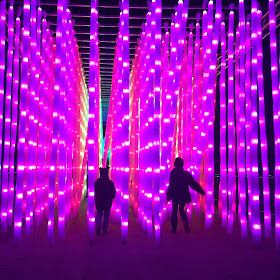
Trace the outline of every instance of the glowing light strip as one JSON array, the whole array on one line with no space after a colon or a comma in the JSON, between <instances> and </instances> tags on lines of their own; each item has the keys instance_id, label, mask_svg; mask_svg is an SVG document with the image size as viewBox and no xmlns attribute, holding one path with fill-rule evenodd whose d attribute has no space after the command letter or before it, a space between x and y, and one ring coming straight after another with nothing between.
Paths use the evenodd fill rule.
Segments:
<instances>
[{"instance_id":1,"label":"glowing light strip","mask_svg":"<svg viewBox=\"0 0 280 280\"><path fill-rule=\"evenodd\" d=\"M60 103L59 112L59 163L58 186L58 233L59 239L63 240L65 237L65 197L66 167L66 142L67 136L65 120L65 113L67 109L65 102L67 96L69 96L67 91L66 78L66 68L67 64L66 47L66 39L67 17L67 6L66 1L64 1L62 18L61 35L62 36L61 43L61 67L60 88L59 105Z\"/></svg>"},{"instance_id":2,"label":"glowing light strip","mask_svg":"<svg viewBox=\"0 0 280 280\"><path fill-rule=\"evenodd\" d=\"M153 188L154 196L153 198L154 202L154 226L156 243L159 244L160 242L160 235L161 231L160 222L160 199L159 195L160 185L160 148L159 144L160 134L160 104L161 70L161 25L162 5L161 0L157 0L154 5L155 13L155 72L154 85L155 99L154 122L154 131L155 129L154 139L157 143L154 147L154 163L153 180L154 190Z\"/></svg>"},{"instance_id":3,"label":"glowing light strip","mask_svg":"<svg viewBox=\"0 0 280 280\"><path fill-rule=\"evenodd\" d=\"M0 4L0 135L2 135L3 125L3 121L4 117L3 114L4 94L4 82L5 76L4 78L5 68L5 56L6 58L5 46L6 42L5 41L5 33L6 13L6 0L3 0ZM0 160L2 157L2 136L0 139L0 148L1 146L0 153ZM0 170L2 173L2 165L1 163Z\"/></svg>"},{"instance_id":4,"label":"glowing light strip","mask_svg":"<svg viewBox=\"0 0 280 280\"><path fill-rule=\"evenodd\" d=\"M14 12L12 4L13 4L11 0L11 5L8 11L8 45L7 64L6 85L5 108L5 115L4 119L5 123L4 130L5 128L4 145L4 152L2 176L2 187L1 210L1 231L7 231L7 205L9 186L8 187L9 169L9 156L11 140L10 136L11 122L11 95L12 79L13 57L13 48L14 26ZM5 39L5 33L4 36ZM1 154L0 157L1 160Z\"/></svg>"},{"instance_id":5,"label":"glowing light strip","mask_svg":"<svg viewBox=\"0 0 280 280\"><path fill-rule=\"evenodd\" d=\"M222 206L222 226L226 228L227 222L227 187L228 183L227 178L227 144L226 146L227 138L226 140L227 135L226 132L227 128L226 113L227 115L226 98L226 71L225 73L226 65L226 41L225 24L223 21L221 24L221 63L220 86L220 158L221 156L220 171L221 176L220 179L220 194Z\"/></svg>"},{"instance_id":6,"label":"glowing light strip","mask_svg":"<svg viewBox=\"0 0 280 280\"><path fill-rule=\"evenodd\" d=\"M45 114L46 116L46 111L44 107L46 106L45 102L45 82L46 84L45 78L47 74L46 71L47 65L46 61L47 57L46 53L47 53L46 49L47 41L47 22L44 16L42 23L42 42L41 65L40 85L39 100L39 118L38 122L39 128L38 151L37 160L37 178L41 178L37 182L36 196L37 198L36 202L35 217L35 222L37 227L39 226L42 220L42 211L41 207L45 208L44 207L44 197L43 197L46 186L45 167L46 169L45 150L45 140L47 131L45 127L46 125L46 121Z\"/></svg>"},{"instance_id":7,"label":"glowing light strip","mask_svg":"<svg viewBox=\"0 0 280 280\"><path fill-rule=\"evenodd\" d=\"M122 40L123 48L123 66L122 64L123 70L122 80L123 92L122 108L123 118L123 126L122 141L123 147L122 151L123 157L122 161L123 167L123 186L122 190L123 194L122 196L121 221L121 239L122 243L127 242L128 226L128 218L129 202L127 198L125 198L129 196L129 172L126 170L129 165L129 145L125 145L129 140L129 118L126 117L129 115L129 52L129 0L122 0L122 5L121 9L123 21L123 42Z\"/></svg>"},{"instance_id":8,"label":"glowing light strip","mask_svg":"<svg viewBox=\"0 0 280 280\"><path fill-rule=\"evenodd\" d=\"M207 95L210 100L211 107L207 108L206 106L206 113L208 110L209 114L206 117L206 123L208 126L208 143L209 161L208 172L207 177L208 183L206 195L206 209L205 213L206 215L205 220L206 218L205 225L207 229L212 225L214 216L214 126L215 102L214 104L215 97L216 85L217 63L217 55L218 45L220 37L221 28L222 6L222 0L216 0L216 7L215 20L214 31L212 40L211 57L209 70L209 74Z\"/></svg>"},{"instance_id":9,"label":"glowing light strip","mask_svg":"<svg viewBox=\"0 0 280 280\"><path fill-rule=\"evenodd\" d=\"M18 112L18 101L19 79L19 52L20 30L20 26L21 22L18 16L16 19L15 37L14 46L13 70L13 79L12 102L12 113L11 136L11 142L10 151L9 168L10 166L9 175L9 191L8 195L7 216L7 221L8 225L12 225L13 211L14 191L15 183L14 179L15 173L15 163L14 159L16 143L16 139L18 128L17 130Z\"/></svg>"},{"instance_id":10,"label":"glowing light strip","mask_svg":"<svg viewBox=\"0 0 280 280\"><path fill-rule=\"evenodd\" d=\"M248 192L249 197L250 199L251 191L251 158L250 154L251 132L251 45L250 30L251 32L250 22L246 22L246 58L245 77L245 81L246 111L246 145L246 169ZM251 203L249 198L248 203L248 221L250 224L251 216Z\"/></svg>"},{"instance_id":11,"label":"glowing light strip","mask_svg":"<svg viewBox=\"0 0 280 280\"><path fill-rule=\"evenodd\" d=\"M246 40L245 35L245 11L244 0L239 0L239 19L240 41L239 49L240 59L240 71L239 100L239 148L238 155L239 153L238 162L238 176L239 198L240 219L241 227L241 235L244 239L247 235L246 198L246 181L245 174L246 176L245 163L245 151L246 153L245 140L245 106L246 102L245 101L245 46Z\"/></svg>"},{"instance_id":12,"label":"glowing light strip","mask_svg":"<svg viewBox=\"0 0 280 280\"><path fill-rule=\"evenodd\" d=\"M51 151L51 156L49 178L49 196L48 194L49 202L49 208L48 231L48 236L50 244L54 244L54 237L53 233L54 225L54 208L56 181L57 164L58 138L59 127L59 123L60 97L60 89L61 75L61 71L62 63L61 65L62 37L62 30L63 8L64 0L59 0L57 8L57 19L56 42L55 69L54 78L53 108L53 119Z\"/></svg>"},{"instance_id":13,"label":"glowing light strip","mask_svg":"<svg viewBox=\"0 0 280 280\"><path fill-rule=\"evenodd\" d=\"M27 99L29 92L28 72L29 64L28 51L29 47L30 13L30 0L24 0L23 17L23 29L22 48L21 59L22 57L21 68L21 77L20 100L19 129L18 146L17 173L16 198L15 203L14 226L14 232L15 242L18 247L21 241L22 217L23 188L23 184L25 165L25 131L27 119L26 117L27 113Z\"/></svg>"},{"instance_id":14,"label":"glowing light strip","mask_svg":"<svg viewBox=\"0 0 280 280\"><path fill-rule=\"evenodd\" d=\"M252 104L251 121L252 128L251 132L251 155L252 173L251 171L252 179L251 199L252 215L252 221L251 225L253 242L259 244L261 240L261 230L259 206L259 179L258 170L259 172L258 163L258 114L257 105L258 101L257 90L258 89L257 84L258 67L257 66L257 47L258 43L257 36L257 23L258 19L257 12L257 0L252 0L251 15L251 25L252 57L251 94L251 100Z\"/></svg>"},{"instance_id":15,"label":"glowing light strip","mask_svg":"<svg viewBox=\"0 0 280 280\"><path fill-rule=\"evenodd\" d=\"M36 42L36 65L35 88L35 95L34 99L36 103L36 113L34 119L34 124L36 136L35 137L36 144L35 163L36 168L35 170L36 174L35 174L35 184L33 188L34 191L32 197L32 201L36 203L35 208L35 221L37 228L40 223L42 206L41 199L43 185L38 187L38 180L36 178L38 178L37 174L38 170L37 168L38 156L38 135L40 130L39 123L39 113L40 103L39 105L40 97L40 92L43 90L40 86L41 65L41 61L42 27L42 11L41 7L38 7L37 12L37 18L36 25L37 23ZM36 190L36 201L35 201L34 197L35 192Z\"/></svg>"},{"instance_id":16,"label":"glowing light strip","mask_svg":"<svg viewBox=\"0 0 280 280\"><path fill-rule=\"evenodd\" d=\"M228 196L229 204L228 221L228 225L227 229L228 233L232 233L233 221L233 192L235 184L235 143L234 138L235 140L234 121L234 88L233 65L233 49L234 35L233 31L234 17L234 13L231 9L229 16L228 47L228 99L227 110L228 132Z\"/></svg>"},{"instance_id":17,"label":"glowing light strip","mask_svg":"<svg viewBox=\"0 0 280 280\"><path fill-rule=\"evenodd\" d=\"M271 221L270 198L269 176L268 161L267 141L266 126L265 112L264 95L264 87L263 64L263 59L262 36L262 30L261 23L262 15L261 11L256 12L258 16L257 29L257 37L258 41L257 46L257 56L258 64L257 62L258 69L257 73L258 81L258 85L259 119L260 135L261 157L262 162L263 182L264 211L264 221L265 237L271 237Z\"/></svg>"},{"instance_id":18,"label":"glowing light strip","mask_svg":"<svg viewBox=\"0 0 280 280\"><path fill-rule=\"evenodd\" d=\"M95 86L98 78L97 71L97 59L98 55L96 45L98 46L97 29L97 19L98 15L97 8L97 0L91 0L90 35L90 55L89 78L89 111L88 134L88 190L89 194L94 194L88 196L88 229L89 239L92 243L95 233L95 216L94 193L94 183L97 177L98 173L98 164L96 148L98 141L98 115L97 107L96 103L99 98L99 89Z\"/></svg>"},{"instance_id":19,"label":"glowing light strip","mask_svg":"<svg viewBox=\"0 0 280 280\"><path fill-rule=\"evenodd\" d=\"M275 150L275 202L275 234L276 248L279 249L280 247L280 195L279 197L280 191L280 152L279 131L279 93L278 74L278 70L277 49L276 30L275 5L273 0L269 0L269 17L270 39L271 61L271 71L272 87L273 109L274 136Z\"/></svg>"},{"instance_id":20,"label":"glowing light strip","mask_svg":"<svg viewBox=\"0 0 280 280\"><path fill-rule=\"evenodd\" d=\"M36 162L37 136L37 125L36 121L38 112L38 103L36 100L36 76L39 72L37 74L36 67L36 48L37 44L36 40L37 36L36 21L37 9L36 4L36 0L31 0L31 16L30 20L31 42L30 53L31 63L30 86L29 104L28 108L29 112L28 133L28 140L27 163L27 189L26 210L25 223L26 221L25 232L26 236L29 236L33 226L33 200L35 189Z\"/></svg>"}]
</instances>

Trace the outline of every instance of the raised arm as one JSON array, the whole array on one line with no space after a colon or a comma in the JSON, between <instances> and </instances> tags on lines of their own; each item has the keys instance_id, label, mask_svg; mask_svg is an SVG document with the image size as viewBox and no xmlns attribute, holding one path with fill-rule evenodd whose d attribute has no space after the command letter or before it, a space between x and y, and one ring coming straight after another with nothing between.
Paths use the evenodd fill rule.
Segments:
<instances>
[{"instance_id":1,"label":"raised arm","mask_svg":"<svg viewBox=\"0 0 280 280\"><path fill-rule=\"evenodd\" d=\"M199 193L203 195L205 195L205 191L202 188L197 181L195 181L193 177L189 172L189 184L192 189Z\"/></svg>"}]
</instances>

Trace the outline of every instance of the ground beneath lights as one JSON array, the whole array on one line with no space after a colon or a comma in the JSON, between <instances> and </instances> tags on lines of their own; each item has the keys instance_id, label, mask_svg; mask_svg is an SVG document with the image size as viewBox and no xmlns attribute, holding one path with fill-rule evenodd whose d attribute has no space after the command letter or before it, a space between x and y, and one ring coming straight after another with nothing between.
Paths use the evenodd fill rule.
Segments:
<instances>
[{"instance_id":1,"label":"ground beneath lights","mask_svg":"<svg viewBox=\"0 0 280 280\"><path fill-rule=\"evenodd\" d=\"M280 254L275 253L273 240L265 240L260 248L256 248L252 245L250 240L241 240L238 226L234 227L233 236L228 236L218 223L209 231L204 230L203 223L203 218L194 216L192 220L192 232L188 235L184 233L181 223L179 223L178 233L174 235L170 233L170 223L164 225L161 248L156 248L154 241L147 238L140 230L139 226L131 212L128 245L120 245L120 230L118 225L110 225L110 235L96 238L95 244L91 247L88 245L86 219L86 201L84 201L78 218L71 221L67 229L66 241L56 241L55 247L49 247L46 234L46 228L41 228L35 231L30 239L23 237L22 248L14 248L11 233L0 233L0 280L30 280L69 279L82 280L91 279L95 280L118 279L124 280L129 279L137 280L178 279L259 279L280 280Z\"/></svg>"}]
</instances>

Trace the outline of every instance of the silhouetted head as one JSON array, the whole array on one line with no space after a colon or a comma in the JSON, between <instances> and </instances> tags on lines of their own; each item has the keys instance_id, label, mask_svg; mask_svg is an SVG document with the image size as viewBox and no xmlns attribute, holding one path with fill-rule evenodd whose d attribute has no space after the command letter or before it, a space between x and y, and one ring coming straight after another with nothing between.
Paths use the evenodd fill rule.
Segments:
<instances>
[{"instance_id":1,"label":"silhouetted head","mask_svg":"<svg viewBox=\"0 0 280 280\"><path fill-rule=\"evenodd\" d=\"M103 178L108 178L109 176L108 177L109 168L99 168L100 172L100 177Z\"/></svg>"},{"instance_id":2,"label":"silhouetted head","mask_svg":"<svg viewBox=\"0 0 280 280\"><path fill-rule=\"evenodd\" d=\"M182 158L177 157L175 160L174 165L176 167L183 168L184 164L184 162Z\"/></svg>"}]
</instances>

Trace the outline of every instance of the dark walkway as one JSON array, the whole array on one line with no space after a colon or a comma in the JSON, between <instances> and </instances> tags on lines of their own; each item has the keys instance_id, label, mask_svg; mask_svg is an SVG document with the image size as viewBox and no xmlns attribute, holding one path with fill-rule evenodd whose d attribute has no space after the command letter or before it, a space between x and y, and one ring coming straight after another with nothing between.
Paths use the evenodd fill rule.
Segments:
<instances>
[{"instance_id":1,"label":"dark walkway","mask_svg":"<svg viewBox=\"0 0 280 280\"><path fill-rule=\"evenodd\" d=\"M273 240L265 240L260 248L254 248L249 240L241 241L238 225L235 229L232 236L228 236L221 226L217 225L210 231L204 230L202 217L193 217L191 234L187 235L183 231L182 224L179 223L178 233L174 236L170 232L170 225L166 224L164 228L161 248L157 249L153 240L149 240L144 234L140 232L139 227L134 218L130 217L129 242L126 246L120 245L120 230L118 225L109 225L110 234L105 237L97 237L93 247L88 246L86 222L86 202L84 202L78 219L70 221L66 241L57 241L52 249L48 245L45 227L36 231L31 239L23 238L22 248L18 249L13 247L12 237L11 233L5 234L0 232L0 280L49 280L53 279L78 280L84 279L103 280L128 279L135 280L166 279L170 280L201 279L234 279L239 280L243 279L280 280L280 256L275 254Z\"/></svg>"}]
</instances>

